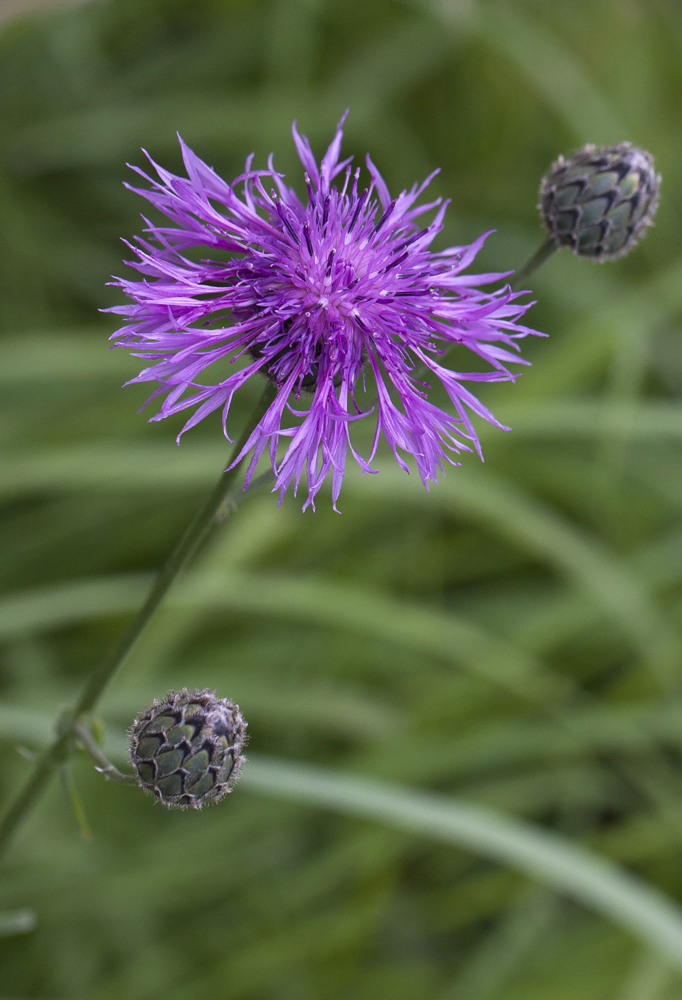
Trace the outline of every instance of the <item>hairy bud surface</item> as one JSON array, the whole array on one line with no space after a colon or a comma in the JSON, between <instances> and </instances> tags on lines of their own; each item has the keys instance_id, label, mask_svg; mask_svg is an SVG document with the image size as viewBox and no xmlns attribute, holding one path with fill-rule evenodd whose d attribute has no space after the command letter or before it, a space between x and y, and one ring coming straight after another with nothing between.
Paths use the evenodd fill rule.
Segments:
<instances>
[{"instance_id":1,"label":"hairy bud surface","mask_svg":"<svg viewBox=\"0 0 682 1000\"><path fill-rule=\"evenodd\" d=\"M541 183L539 209L546 228L558 247L569 246L575 254L603 261L618 258L628 253L636 244L652 221L657 208L661 177L655 173L653 157L647 152L626 141L616 145L599 148L589 144L566 159L559 157Z\"/></svg>"},{"instance_id":2,"label":"hairy bud surface","mask_svg":"<svg viewBox=\"0 0 682 1000\"><path fill-rule=\"evenodd\" d=\"M201 808L204 804L217 801L230 792L245 758L240 754L246 742L246 724L236 704L226 699L220 699L209 689L188 691L184 689L180 692L170 692L164 700L156 701L136 718L130 732L130 759L141 787L171 808Z\"/></svg>"}]
</instances>

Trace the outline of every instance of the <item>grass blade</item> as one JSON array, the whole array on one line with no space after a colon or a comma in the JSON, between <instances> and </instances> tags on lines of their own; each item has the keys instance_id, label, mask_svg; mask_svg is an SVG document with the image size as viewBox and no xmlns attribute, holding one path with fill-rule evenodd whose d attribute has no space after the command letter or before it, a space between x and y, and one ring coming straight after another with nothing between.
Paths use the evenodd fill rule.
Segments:
<instances>
[{"instance_id":1,"label":"grass blade","mask_svg":"<svg viewBox=\"0 0 682 1000\"><path fill-rule=\"evenodd\" d=\"M434 838L511 867L584 904L637 937L658 954L672 961L677 968L682 969L682 910L661 892L617 865L556 833L476 805L327 770L275 760L250 758L242 780L247 788L291 800L393 825L411 833Z\"/></svg>"},{"instance_id":2,"label":"grass blade","mask_svg":"<svg viewBox=\"0 0 682 1000\"><path fill-rule=\"evenodd\" d=\"M529 701L562 700L570 690L567 681L548 672L530 655L458 616L331 582L282 574L230 573L189 574L169 595L166 607L191 607L203 612L223 609L236 613L271 615L335 628L348 629L431 655L481 676ZM14 638L22 634L79 623L111 615L129 613L137 608L150 582L149 574L131 574L75 581L7 596L0 603L0 640Z\"/></svg>"}]
</instances>

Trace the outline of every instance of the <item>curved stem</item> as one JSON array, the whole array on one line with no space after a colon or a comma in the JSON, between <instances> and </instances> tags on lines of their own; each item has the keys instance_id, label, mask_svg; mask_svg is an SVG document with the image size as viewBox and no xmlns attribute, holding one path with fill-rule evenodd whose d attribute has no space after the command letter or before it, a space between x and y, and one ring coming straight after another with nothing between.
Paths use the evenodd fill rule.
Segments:
<instances>
[{"instance_id":1,"label":"curved stem","mask_svg":"<svg viewBox=\"0 0 682 1000\"><path fill-rule=\"evenodd\" d=\"M181 569L189 561L212 528L228 516L231 487L244 464L245 460L222 474L204 506L182 536L157 577L143 605L110 654L90 677L76 705L66 713L61 723L58 737L39 759L33 773L13 804L0 825L0 854L5 849L18 826L36 802L47 785L54 771L69 755L74 737L73 723L91 710L133 645L144 629ZM268 383L232 453L228 466L239 453L277 394L277 387Z\"/></svg>"},{"instance_id":2,"label":"curved stem","mask_svg":"<svg viewBox=\"0 0 682 1000\"><path fill-rule=\"evenodd\" d=\"M276 759L254 758L252 754L241 780L246 786L287 800L314 805L374 821L386 822L411 833L425 835L470 851L521 872L578 901L634 935L678 969L682 969L682 912L678 903L652 885L608 859L558 833L477 804L344 773Z\"/></svg>"},{"instance_id":3,"label":"curved stem","mask_svg":"<svg viewBox=\"0 0 682 1000\"><path fill-rule=\"evenodd\" d=\"M513 291L518 291L526 281L558 248L554 239L548 236L538 250L526 264L525 266L515 273L510 285Z\"/></svg>"},{"instance_id":4,"label":"curved stem","mask_svg":"<svg viewBox=\"0 0 682 1000\"><path fill-rule=\"evenodd\" d=\"M138 781L135 775L122 773L106 756L99 746L86 726L77 720L72 723L71 729L81 742L96 764L96 769L108 780L113 780L119 783L133 785L138 785Z\"/></svg>"}]
</instances>

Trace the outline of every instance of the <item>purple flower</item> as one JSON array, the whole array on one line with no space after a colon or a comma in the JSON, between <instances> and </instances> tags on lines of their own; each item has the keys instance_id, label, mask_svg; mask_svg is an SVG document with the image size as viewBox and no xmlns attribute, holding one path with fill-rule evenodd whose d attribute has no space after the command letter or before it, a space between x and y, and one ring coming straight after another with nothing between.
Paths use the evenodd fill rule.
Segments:
<instances>
[{"instance_id":1,"label":"purple flower","mask_svg":"<svg viewBox=\"0 0 682 1000\"><path fill-rule=\"evenodd\" d=\"M382 432L402 469L410 471L403 455L412 455L425 487L454 453L481 449L468 411L502 427L463 383L515 379L506 364L519 361L517 339L535 332L517 323L527 308L508 287L489 293L477 287L501 279L505 274L465 275L488 233L469 245L431 253L429 246L440 231L447 204L440 199L417 207L415 203L433 177L394 198L368 155L369 188L359 189L359 168L353 172L348 159L339 162L344 116L319 167L306 138L293 127L294 142L304 168L309 201L305 205L275 170L270 156L267 170L253 170L249 156L244 173L228 185L180 140L188 178L173 175L152 161L158 181L136 168L152 189L136 190L172 221L170 226L147 225L153 242L140 239L132 266L144 276L142 281L116 280L133 303L111 309L127 322L111 339L143 358L156 361L133 380L159 383L150 398L165 397L153 421L195 406L183 432L220 407L224 426L235 391L259 371L277 386L277 396L250 436L239 457L253 451L246 483L267 446L281 497L293 481L295 492L305 470L310 505L330 472L334 505L340 492L348 448L364 471L368 473ZM443 366L438 358L453 344L463 345L490 365L486 372L457 372ZM370 456L363 458L351 443L352 422L376 412L376 428ZM440 379L455 410L453 415L428 402L424 373ZM205 368L225 358L236 365L230 376L211 385L200 381ZM376 385L376 405L363 412L355 399L368 380ZM197 262L182 251L207 246L214 256ZM420 229L418 219L433 208L436 216ZM283 437L289 441L278 461L278 445Z\"/></svg>"}]
</instances>

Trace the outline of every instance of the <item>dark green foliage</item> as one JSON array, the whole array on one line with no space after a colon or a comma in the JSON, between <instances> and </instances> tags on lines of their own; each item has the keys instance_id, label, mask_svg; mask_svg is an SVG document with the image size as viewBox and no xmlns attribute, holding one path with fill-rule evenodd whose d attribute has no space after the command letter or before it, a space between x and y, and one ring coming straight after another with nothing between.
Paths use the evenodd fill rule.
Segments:
<instances>
[{"instance_id":1,"label":"dark green foliage","mask_svg":"<svg viewBox=\"0 0 682 1000\"><path fill-rule=\"evenodd\" d=\"M202 553L194 575L178 585L101 703L110 753L122 765L122 733L139 711L172 687L210 687L237 700L249 721L252 751L463 797L544 824L631 867L682 903L682 700L680 696L682 581L682 258L680 253L682 17L674 0L437 0L112 0L3 23L0 32L0 485L1 797L8 803L31 766L15 749L36 750L49 736L53 720L119 636L156 568L212 485L228 454L217 420L207 420L174 446L181 421L144 422L145 387L119 388L140 363L106 347L113 323L95 311L116 301L107 276L122 272L120 238L140 231L143 203L121 187L142 146L171 169L180 169L176 131L227 178L240 172L248 152L293 172L290 124L295 116L319 155L345 107L351 105L344 146L360 162L368 150L395 192L442 166L433 191L452 200L441 245L460 244L496 227L479 259L481 271L520 267L544 238L535 207L540 177L562 151L629 140L652 151L665 182L655 229L627 259L598 268L563 251L534 277L531 324L551 335L523 346L533 364L514 385L487 385L482 397L512 433L482 428L486 464L470 455L428 494L382 454L378 477L349 472L337 516L322 495L315 515L290 495L279 512L269 492L249 497ZM167 812L134 789L105 782L85 757L72 770L94 837L81 841L68 798L56 782L2 864L0 927L16 931L0 941L1 1000L384 1000L674 1000L680 983L619 929L490 861L381 825L269 798L244 780L219 808ZM254 384L235 408L229 430L237 434L260 389Z\"/></svg>"}]
</instances>

